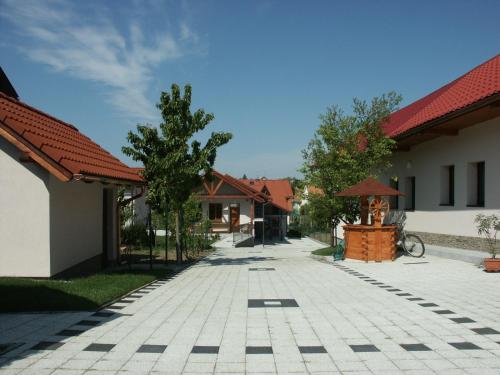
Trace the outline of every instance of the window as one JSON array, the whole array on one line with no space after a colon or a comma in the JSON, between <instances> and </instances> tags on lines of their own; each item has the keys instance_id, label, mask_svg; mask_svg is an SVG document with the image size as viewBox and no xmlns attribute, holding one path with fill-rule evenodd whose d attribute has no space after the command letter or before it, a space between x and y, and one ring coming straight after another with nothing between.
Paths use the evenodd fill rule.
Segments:
<instances>
[{"instance_id":1,"label":"window","mask_svg":"<svg viewBox=\"0 0 500 375\"><path fill-rule=\"evenodd\" d=\"M390 205L390 209L397 210L399 209L399 197L397 196L391 196L390 199L389 203ZM399 182L398 177L391 177L389 183L390 187L391 187L396 190L399 190Z\"/></svg>"},{"instance_id":2,"label":"window","mask_svg":"<svg viewBox=\"0 0 500 375\"><path fill-rule=\"evenodd\" d=\"M445 166L441 167L441 183L440 206L454 206L454 192L455 188L454 183L454 177L455 173L454 164L449 166Z\"/></svg>"},{"instance_id":3,"label":"window","mask_svg":"<svg viewBox=\"0 0 500 375\"><path fill-rule=\"evenodd\" d=\"M210 203L209 206L209 219L215 221L221 221L222 219L222 204L220 203Z\"/></svg>"},{"instance_id":4,"label":"window","mask_svg":"<svg viewBox=\"0 0 500 375\"><path fill-rule=\"evenodd\" d=\"M410 177L406 177L405 182L405 210L415 210L415 178L416 177L412 176Z\"/></svg>"},{"instance_id":5,"label":"window","mask_svg":"<svg viewBox=\"0 0 500 375\"><path fill-rule=\"evenodd\" d=\"M467 206L476 207L484 207L485 203L485 161L479 162L469 163L467 169Z\"/></svg>"}]
</instances>

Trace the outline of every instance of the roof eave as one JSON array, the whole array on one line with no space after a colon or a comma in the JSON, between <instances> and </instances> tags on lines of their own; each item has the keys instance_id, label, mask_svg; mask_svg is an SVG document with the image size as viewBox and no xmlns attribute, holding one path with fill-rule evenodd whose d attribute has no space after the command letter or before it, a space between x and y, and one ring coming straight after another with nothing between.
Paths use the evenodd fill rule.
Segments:
<instances>
[{"instance_id":1,"label":"roof eave","mask_svg":"<svg viewBox=\"0 0 500 375\"><path fill-rule=\"evenodd\" d=\"M434 127L456 118L493 104L500 100L500 92L497 92L467 106L448 113L440 117L426 122L416 127L410 129L391 138L398 142L417 134Z\"/></svg>"}]
</instances>

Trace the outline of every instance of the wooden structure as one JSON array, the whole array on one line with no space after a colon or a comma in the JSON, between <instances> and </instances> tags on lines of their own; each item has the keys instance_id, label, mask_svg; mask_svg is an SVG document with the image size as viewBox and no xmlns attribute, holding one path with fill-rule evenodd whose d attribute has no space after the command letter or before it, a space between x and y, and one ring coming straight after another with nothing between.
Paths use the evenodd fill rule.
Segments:
<instances>
[{"instance_id":1,"label":"wooden structure","mask_svg":"<svg viewBox=\"0 0 500 375\"><path fill-rule=\"evenodd\" d=\"M396 252L397 232L397 226L393 225L382 225L383 217L388 213L390 208L389 203L381 197L385 196L404 195L397 190L382 184L373 178L369 178L335 195L340 196L359 196L361 201L361 224L349 224L344 226L345 254L347 258L370 261L394 260ZM368 214L372 218L368 224ZM369 197L373 197L369 203Z\"/></svg>"}]
</instances>

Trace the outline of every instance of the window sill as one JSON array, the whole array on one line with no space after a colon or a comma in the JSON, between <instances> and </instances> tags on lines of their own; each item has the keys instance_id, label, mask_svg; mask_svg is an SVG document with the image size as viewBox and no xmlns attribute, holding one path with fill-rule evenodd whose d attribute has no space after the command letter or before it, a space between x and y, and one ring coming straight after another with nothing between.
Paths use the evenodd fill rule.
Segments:
<instances>
[{"instance_id":1,"label":"window sill","mask_svg":"<svg viewBox=\"0 0 500 375\"><path fill-rule=\"evenodd\" d=\"M483 208L486 206L484 205L468 205L465 207L478 208Z\"/></svg>"}]
</instances>

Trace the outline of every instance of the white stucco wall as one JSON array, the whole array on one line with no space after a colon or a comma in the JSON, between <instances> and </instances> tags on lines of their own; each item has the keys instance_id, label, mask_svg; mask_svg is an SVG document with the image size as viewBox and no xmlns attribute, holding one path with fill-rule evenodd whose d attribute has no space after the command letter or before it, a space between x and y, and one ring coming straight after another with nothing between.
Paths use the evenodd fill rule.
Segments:
<instances>
[{"instance_id":1,"label":"white stucco wall","mask_svg":"<svg viewBox=\"0 0 500 375\"><path fill-rule=\"evenodd\" d=\"M460 131L458 136L444 136L412 147L411 151L396 153L393 158L393 167L388 175L383 178L382 182L389 183L389 176L397 176L399 180L399 190L405 193L405 177L416 176L416 183L415 212L407 212L407 230L453 235L470 236L478 236L473 220L477 213L500 213L500 149L499 145L500 137L500 118L496 118ZM468 183L467 174L468 163L485 161L485 208L467 207ZM441 196L442 166L455 165L455 206L440 206ZM403 209L406 205L402 196L399 200L399 208Z\"/></svg>"},{"instance_id":2,"label":"white stucco wall","mask_svg":"<svg viewBox=\"0 0 500 375\"><path fill-rule=\"evenodd\" d=\"M49 227L49 173L34 163L20 163L18 158L22 155L15 147L0 137L0 276L16 276L47 277L50 273L50 267L49 248L50 244Z\"/></svg>"},{"instance_id":3,"label":"white stucco wall","mask_svg":"<svg viewBox=\"0 0 500 375\"><path fill-rule=\"evenodd\" d=\"M229 223L230 204L240 204L240 225L247 224L251 222L251 209L252 201L249 199L244 199L234 198L232 199L214 199L210 201L202 201L202 209L204 218L209 218L209 203L222 203L223 207L223 223Z\"/></svg>"},{"instance_id":4,"label":"white stucco wall","mask_svg":"<svg viewBox=\"0 0 500 375\"><path fill-rule=\"evenodd\" d=\"M78 181L62 183L54 177L50 176L49 188L50 192L50 243L51 275L56 274L70 267L102 253L103 245L103 185L99 183L86 183Z\"/></svg>"}]
</instances>

